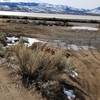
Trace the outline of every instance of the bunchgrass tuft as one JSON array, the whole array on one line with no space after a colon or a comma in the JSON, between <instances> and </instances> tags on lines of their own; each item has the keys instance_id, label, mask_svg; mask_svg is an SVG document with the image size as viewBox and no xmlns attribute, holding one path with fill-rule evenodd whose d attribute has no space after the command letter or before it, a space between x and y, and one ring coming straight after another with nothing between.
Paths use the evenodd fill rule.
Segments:
<instances>
[{"instance_id":1,"label":"bunchgrass tuft","mask_svg":"<svg viewBox=\"0 0 100 100\"><path fill-rule=\"evenodd\" d=\"M5 49L2 43L0 43L0 57L4 57L6 52L6 47Z\"/></svg>"},{"instance_id":2,"label":"bunchgrass tuft","mask_svg":"<svg viewBox=\"0 0 100 100\"><path fill-rule=\"evenodd\" d=\"M40 81L44 81L53 80L55 75L55 74L65 72L65 70L67 74L70 72L71 68L68 64L67 61L68 58L62 53L64 52L60 50L56 52L54 52L56 53L52 55L52 54L48 52L42 51L39 49L37 49L33 50L29 48L22 44L19 44L12 47L14 54L17 58L19 66L18 72L22 77L23 82L27 87L34 83L34 81L36 82Z\"/></svg>"},{"instance_id":3,"label":"bunchgrass tuft","mask_svg":"<svg viewBox=\"0 0 100 100\"><path fill-rule=\"evenodd\" d=\"M12 56L16 58L17 64L18 64L17 73L21 78L20 78L22 83L24 87L29 89L35 86L36 90L38 90L42 95L43 96L47 98L47 100L59 100L64 99L62 100L67 100L67 98L64 94L63 92L64 84L65 82L67 85L67 82L70 83L69 80L68 75L69 77L71 73L74 69L74 68L73 64L70 61L68 57L70 55L66 56L66 52L62 50L57 50L52 54L50 51L50 49L46 50L47 49L42 49L38 47L35 49L30 48L21 43L22 44L18 44L11 47L10 49ZM79 91L80 94L81 92L75 86L73 90L73 91L75 90ZM71 84L68 89L71 87L73 88L73 85ZM86 99L81 99L84 100ZM67 79L68 77L68 81ZM80 95L82 95L81 93ZM60 94L60 98L59 96ZM79 100L81 100L80 98Z\"/></svg>"},{"instance_id":4,"label":"bunchgrass tuft","mask_svg":"<svg viewBox=\"0 0 100 100\"><path fill-rule=\"evenodd\" d=\"M0 32L0 43L2 43L5 47L6 43L6 34L2 32Z\"/></svg>"}]
</instances>

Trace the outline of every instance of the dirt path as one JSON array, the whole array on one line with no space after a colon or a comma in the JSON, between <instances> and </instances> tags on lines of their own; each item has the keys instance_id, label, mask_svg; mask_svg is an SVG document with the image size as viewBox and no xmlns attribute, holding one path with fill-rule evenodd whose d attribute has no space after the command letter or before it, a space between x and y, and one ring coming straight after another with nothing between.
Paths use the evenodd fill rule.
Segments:
<instances>
[{"instance_id":1,"label":"dirt path","mask_svg":"<svg viewBox=\"0 0 100 100\"><path fill-rule=\"evenodd\" d=\"M17 88L16 88L15 84L13 84L9 76L8 75L8 71L5 69L1 67L0 68L0 100L41 100L41 97L36 93L33 94L33 95L28 92L21 90Z\"/></svg>"}]
</instances>

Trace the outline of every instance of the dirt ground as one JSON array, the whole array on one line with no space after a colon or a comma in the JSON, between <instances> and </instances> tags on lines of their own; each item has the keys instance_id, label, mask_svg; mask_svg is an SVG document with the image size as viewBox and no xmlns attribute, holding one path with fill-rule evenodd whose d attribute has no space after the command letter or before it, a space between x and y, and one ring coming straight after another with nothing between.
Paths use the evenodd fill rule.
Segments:
<instances>
[{"instance_id":1,"label":"dirt ground","mask_svg":"<svg viewBox=\"0 0 100 100\"><path fill-rule=\"evenodd\" d=\"M0 19L0 32L5 32L11 35L15 34L16 35L21 35L30 36L36 38L40 38L49 40L53 40L58 39L64 41L68 44L74 44L74 43L78 45L90 45L98 47L100 46L99 43L100 45L100 30L98 31L88 31L80 30L82 31L78 30L73 30L68 27L58 26L47 26L39 25L35 25L31 23L32 24L25 24L21 23L17 22L19 23L13 23L15 22L11 23L10 21L10 23L3 19Z\"/></svg>"},{"instance_id":2,"label":"dirt ground","mask_svg":"<svg viewBox=\"0 0 100 100\"><path fill-rule=\"evenodd\" d=\"M90 45L92 44L92 46L99 47L100 45L100 31L88 31L70 30L70 29L66 27L54 26L39 26L27 24L11 23L3 22L5 21L1 19L0 22L0 32L5 32L9 34L7 35L23 35L28 36L45 39L47 40L60 39L67 42L68 43L74 43L80 45ZM92 50L85 51L85 50L76 51L70 50L69 52L73 55L71 58L77 69L78 75L79 73L78 79L77 77L78 82L74 82L83 88L89 95L91 97L86 99L89 100L100 100L100 55L99 51L90 49ZM35 91L32 95L30 92L23 89L18 89L9 76L9 72L5 67L1 66L0 69L0 100L38 100L42 100L40 95L36 92ZM91 44L90 44L90 40L92 40L91 43Z\"/></svg>"},{"instance_id":3,"label":"dirt ground","mask_svg":"<svg viewBox=\"0 0 100 100\"><path fill-rule=\"evenodd\" d=\"M21 89L17 87L17 86L14 82L14 80L13 82L9 75L9 71L3 66L1 67L0 65L0 100L42 100L41 96L36 92L30 93L32 92L29 92L22 88Z\"/></svg>"},{"instance_id":4,"label":"dirt ground","mask_svg":"<svg viewBox=\"0 0 100 100\"><path fill-rule=\"evenodd\" d=\"M99 78L100 74L100 53L96 51L91 50L89 51L81 51L76 53L76 51L74 54L73 61L76 66L79 73L79 82L84 89L90 94L92 98L90 99L95 100L100 100L100 90L99 92L100 88L100 76Z\"/></svg>"},{"instance_id":5,"label":"dirt ground","mask_svg":"<svg viewBox=\"0 0 100 100\"><path fill-rule=\"evenodd\" d=\"M86 100L100 100L100 76L99 78L100 74L100 53L97 51L81 51L77 52L73 51L70 51L70 52L73 56L70 58L74 64L79 75L78 76L76 79L78 81L73 81L73 85L74 84L81 87L88 95ZM10 69L9 71L6 67L2 66L0 68L0 100L28 100L26 99L31 100L45 100L43 99L42 99L40 93L39 95L37 91L33 92L28 91L23 88L18 88L12 79L12 77L10 77ZM68 78L62 77L63 80L63 78L67 79Z\"/></svg>"}]
</instances>

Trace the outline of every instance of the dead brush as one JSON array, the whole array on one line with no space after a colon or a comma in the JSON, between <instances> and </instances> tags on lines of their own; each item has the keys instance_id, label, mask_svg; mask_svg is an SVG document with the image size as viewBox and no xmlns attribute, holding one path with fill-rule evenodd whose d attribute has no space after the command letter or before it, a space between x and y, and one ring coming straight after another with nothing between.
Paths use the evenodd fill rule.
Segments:
<instances>
[{"instance_id":1,"label":"dead brush","mask_svg":"<svg viewBox=\"0 0 100 100\"><path fill-rule=\"evenodd\" d=\"M6 48L4 48L3 44L0 43L0 57L4 57L6 52Z\"/></svg>"},{"instance_id":2,"label":"dead brush","mask_svg":"<svg viewBox=\"0 0 100 100\"><path fill-rule=\"evenodd\" d=\"M5 47L7 45L6 40L6 33L0 32L0 43L4 45Z\"/></svg>"},{"instance_id":3,"label":"dead brush","mask_svg":"<svg viewBox=\"0 0 100 100\"><path fill-rule=\"evenodd\" d=\"M68 81L66 77L66 80L58 76L63 76L65 73L68 77L72 71L74 66L71 65L68 59L65 54L66 54L63 50L59 50L54 53L56 54L52 54L49 52L45 52L45 51L38 48L33 50L22 44L17 44L19 45L16 45L11 48L13 50L11 50L14 56L16 56L18 63L19 66L17 72L18 74L21 78L22 83L24 87L28 88L32 88L34 85L37 91L38 90L43 96L47 98L47 100L68 100L64 94L63 91L63 84L61 82L63 81L68 83L69 79ZM76 86L75 88L75 92L77 90ZM69 86L73 86L72 84ZM81 99L78 99L78 100L82 100ZM86 99L82 99L83 100L85 100Z\"/></svg>"},{"instance_id":4,"label":"dead brush","mask_svg":"<svg viewBox=\"0 0 100 100\"><path fill-rule=\"evenodd\" d=\"M15 55L17 59L16 60L18 61L19 67L17 72L22 76L22 81L25 86L26 87L27 87L31 84L32 84L34 79L38 77L40 77L39 74L41 72L42 67L46 68L44 67L48 66L48 62L49 54L47 55L45 55L45 53L41 51L37 50L33 50L33 51L29 48L22 44L17 44L19 45L16 45L12 47L11 48L10 50L13 54L14 57ZM40 72L39 71L40 69Z\"/></svg>"},{"instance_id":5,"label":"dead brush","mask_svg":"<svg viewBox=\"0 0 100 100\"><path fill-rule=\"evenodd\" d=\"M41 81L46 81L54 79L56 79L55 75L63 72L66 70L67 70L67 75L69 71L70 72L71 69L69 65L68 67L67 60L66 56L63 55L62 51L59 51L57 52L53 55L50 53L43 51L39 50L41 49L32 50L24 45L23 44L19 44L17 45L12 48L15 56L16 56L18 61L19 67L18 72L22 77L23 82L22 80L22 82L27 85L27 87L33 83L34 80L36 82Z\"/></svg>"},{"instance_id":6,"label":"dead brush","mask_svg":"<svg viewBox=\"0 0 100 100\"><path fill-rule=\"evenodd\" d=\"M52 55L50 52L46 52L41 50L42 49L35 49L33 50L22 44L19 44L12 47L11 48L11 52L14 54L12 55L17 57L16 61L18 61L18 65L19 65L17 72L18 74L21 78L22 83L25 88L32 88L34 85L38 91L45 97L49 100L58 100L58 95L61 95L61 98L65 98L63 93L61 89L62 89L62 87L59 83L59 79L56 77L64 73L68 74L67 75L71 72L72 68L68 63L68 59L64 54L63 50L59 50Z\"/></svg>"}]
</instances>

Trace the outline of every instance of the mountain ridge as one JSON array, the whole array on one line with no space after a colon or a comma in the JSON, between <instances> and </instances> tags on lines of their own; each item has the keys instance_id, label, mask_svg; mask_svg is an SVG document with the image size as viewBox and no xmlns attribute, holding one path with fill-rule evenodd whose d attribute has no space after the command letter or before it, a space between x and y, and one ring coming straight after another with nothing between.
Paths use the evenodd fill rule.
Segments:
<instances>
[{"instance_id":1,"label":"mountain ridge","mask_svg":"<svg viewBox=\"0 0 100 100\"><path fill-rule=\"evenodd\" d=\"M30 12L36 12L49 13L53 13L68 14L76 14L81 15L94 14L98 14L99 16L100 12L100 7L89 10L90 9L80 9L68 6L62 5L56 5L44 3L28 3L24 2L26 3L22 2L16 2L18 3L14 2L10 3L12 2L1 2L0 5L0 10L9 11L15 11Z\"/></svg>"}]
</instances>

